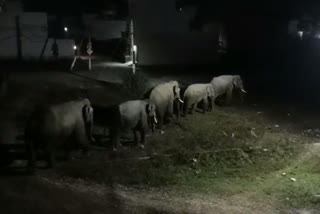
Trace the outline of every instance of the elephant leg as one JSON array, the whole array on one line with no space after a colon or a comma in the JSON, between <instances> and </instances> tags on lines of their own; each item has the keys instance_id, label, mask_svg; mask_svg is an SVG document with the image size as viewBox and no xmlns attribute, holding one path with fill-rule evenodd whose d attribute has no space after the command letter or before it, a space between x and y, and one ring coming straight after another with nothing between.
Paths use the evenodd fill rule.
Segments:
<instances>
[{"instance_id":1,"label":"elephant leg","mask_svg":"<svg viewBox=\"0 0 320 214\"><path fill-rule=\"evenodd\" d=\"M118 131L117 130L115 134L114 132L112 139L113 143L113 151L117 151L120 147L120 132Z\"/></svg>"},{"instance_id":2,"label":"elephant leg","mask_svg":"<svg viewBox=\"0 0 320 214\"><path fill-rule=\"evenodd\" d=\"M209 111L213 111L215 107L215 98L217 97L213 97L209 98L210 100L209 99L210 103L211 107L210 106Z\"/></svg>"},{"instance_id":3,"label":"elephant leg","mask_svg":"<svg viewBox=\"0 0 320 214\"><path fill-rule=\"evenodd\" d=\"M31 172L33 172L35 168L36 158L36 151L33 145L29 145L28 148L29 157L28 160L28 170Z\"/></svg>"},{"instance_id":4,"label":"elephant leg","mask_svg":"<svg viewBox=\"0 0 320 214\"><path fill-rule=\"evenodd\" d=\"M175 101L176 105L176 110L177 108L176 112L177 116L176 114L176 119L179 120L180 118L180 105L179 101Z\"/></svg>"},{"instance_id":5,"label":"elephant leg","mask_svg":"<svg viewBox=\"0 0 320 214\"><path fill-rule=\"evenodd\" d=\"M187 110L188 108L186 103L184 104L183 105L183 116L186 117L187 115Z\"/></svg>"},{"instance_id":6,"label":"elephant leg","mask_svg":"<svg viewBox=\"0 0 320 214\"><path fill-rule=\"evenodd\" d=\"M145 139L145 137L146 133L144 129L142 129L140 130L141 140L139 144L139 147L143 149L144 149Z\"/></svg>"},{"instance_id":7,"label":"elephant leg","mask_svg":"<svg viewBox=\"0 0 320 214\"><path fill-rule=\"evenodd\" d=\"M55 165L55 161L54 152L52 151L47 150L46 152L47 156L48 169L49 168L53 168Z\"/></svg>"},{"instance_id":8,"label":"elephant leg","mask_svg":"<svg viewBox=\"0 0 320 214\"><path fill-rule=\"evenodd\" d=\"M239 91L240 99L241 103L244 103L244 95L242 91L241 90Z\"/></svg>"},{"instance_id":9,"label":"elephant leg","mask_svg":"<svg viewBox=\"0 0 320 214\"><path fill-rule=\"evenodd\" d=\"M232 95L233 87L229 87L227 91L226 97L227 95L226 100L226 104L229 105L231 101L232 97Z\"/></svg>"},{"instance_id":10,"label":"elephant leg","mask_svg":"<svg viewBox=\"0 0 320 214\"><path fill-rule=\"evenodd\" d=\"M192 104L192 108L191 106L192 110L191 108L191 113L192 115L195 111L197 106L196 104Z\"/></svg>"},{"instance_id":11,"label":"elephant leg","mask_svg":"<svg viewBox=\"0 0 320 214\"><path fill-rule=\"evenodd\" d=\"M158 123L159 126L160 131L161 130L163 126L164 120L164 116L162 115L160 116L159 117L159 122L158 120L159 125Z\"/></svg>"},{"instance_id":12,"label":"elephant leg","mask_svg":"<svg viewBox=\"0 0 320 214\"><path fill-rule=\"evenodd\" d=\"M139 143L138 138L138 134L136 130L134 128L133 132L134 136L134 142L137 146Z\"/></svg>"},{"instance_id":13,"label":"elephant leg","mask_svg":"<svg viewBox=\"0 0 320 214\"><path fill-rule=\"evenodd\" d=\"M204 98L203 101L203 114L205 114L208 108L208 102L207 98Z\"/></svg>"}]
</instances>

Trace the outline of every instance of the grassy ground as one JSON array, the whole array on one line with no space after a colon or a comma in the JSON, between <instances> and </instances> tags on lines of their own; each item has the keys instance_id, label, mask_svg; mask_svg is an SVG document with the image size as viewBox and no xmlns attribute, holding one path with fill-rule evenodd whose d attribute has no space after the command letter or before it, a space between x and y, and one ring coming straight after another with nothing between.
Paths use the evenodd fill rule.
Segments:
<instances>
[{"instance_id":1,"label":"grassy ground","mask_svg":"<svg viewBox=\"0 0 320 214\"><path fill-rule=\"evenodd\" d=\"M162 189L167 188L183 193L199 193L207 196L222 197L231 197L240 195L253 201L262 201L267 204L272 204L280 209L308 207L317 207L319 188L319 171L317 167L319 160L317 145L312 144L313 140L297 133L291 133L284 127L278 127L270 121L254 112L237 110L230 108L219 108L213 112L205 115L198 113L174 122L166 127L165 135L156 134L149 137L145 153L134 148L127 148L117 161L105 162L91 162L91 166L86 168L91 170L85 171L81 166L81 172L75 169L73 164L72 168L62 168L62 175L74 178L81 178L102 184L120 184L135 187L142 187ZM141 160L136 157L147 156L151 159Z\"/></svg>"},{"instance_id":2,"label":"grassy ground","mask_svg":"<svg viewBox=\"0 0 320 214\"><path fill-rule=\"evenodd\" d=\"M15 207L16 202L22 204L23 209L30 210L27 204L32 204L33 208L41 210L36 203L28 198L41 198L45 195L48 202L42 202L49 213L54 211L53 206L61 213L89 213L99 213L114 206L113 202L104 205L107 196L115 194L126 206L121 208L123 213L288 213L292 210L303 208L318 210L320 196L319 156L320 148L315 130L305 132L299 120L289 119L286 111L283 118L269 116L266 107L264 114L256 112L261 110L247 106L240 107L219 107L213 112L205 114L196 113L166 126L164 134L149 134L145 151L141 151L133 145L128 144L123 151L115 155L109 149L93 150L88 158L79 157L76 152L74 160L67 162L60 162L55 170L40 170L36 176L8 176L0 177L1 198L12 201L6 204L9 210ZM108 105L123 101L131 97L118 85L100 83L71 74L49 73L17 74L12 77L9 89L12 96L7 96L5 104L1 106L2 126L1 140L12 140L17 131L9 135L9 122L14 127L39 103L55 103L85 95L95 104ZM136 85L129 83L124 87L130 89ZM117 207L113 213L121 213ZM139 88L134 95L141 93ZM19 209L15 213L22 213ZM61 193L65 196L60 199ZM77 207L75 200L79 202Z\"/></svg>"}]
</instances>

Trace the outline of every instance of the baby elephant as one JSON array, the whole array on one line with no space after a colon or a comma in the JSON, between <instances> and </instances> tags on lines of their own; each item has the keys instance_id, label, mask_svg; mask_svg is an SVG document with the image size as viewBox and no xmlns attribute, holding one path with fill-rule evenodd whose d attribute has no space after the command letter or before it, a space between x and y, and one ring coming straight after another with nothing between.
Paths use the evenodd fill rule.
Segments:
<instances>
[{"instance_id":1,"label":"baby elephant","mask_svg":"<svg viewBox=\"0 0 320 214\"><path fill-rule=\"evenodd\" d=\"M119 117L117 121L110 127L110 131L111 137L113 144L113 150L115 151L119 148L120 142L120 137L123 130L132 130L134 134L135 142L142 148L144 148L145 138L146 133L149 127L154 131L157 121L156 116L156 109L155 105L149 102L149 100L132 100L134 101L129 101L119 104ZM138 133L136 132L140 132L140 142L138 142Z\"/></svg>"},{"instance_id":2,"label":"baby elephant","mask_svg":"<svg viewBox=\"0 0 320 214\"><path fill-rule=\"evenodd\" d=\"M189 86L186 90L184 94L183 101L184 101L183 110L183 115L186 116L190 107L192 108L191 112L192 114L195 110L199 102L202 101L204 102L203 107L203 113L207 112L208 106L208 98L210 98L211 105L209 109L210 111L212 110L214 106L213 99L215 95L214 89L213 88L211 84L207 84L193 84Z\"/></svg>"}]
</instances>

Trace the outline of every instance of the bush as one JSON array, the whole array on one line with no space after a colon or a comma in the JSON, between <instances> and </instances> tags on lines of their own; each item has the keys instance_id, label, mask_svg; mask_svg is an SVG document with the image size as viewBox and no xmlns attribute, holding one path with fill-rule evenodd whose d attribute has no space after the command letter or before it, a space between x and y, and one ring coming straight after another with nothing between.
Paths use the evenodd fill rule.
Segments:
<instances>
[{"instance_id":1,"label":"bush","mask_svg":"<svg viewBox=\"0 0 320 214\"><path fill-rule=\"evenodd\" d=\"M126 92L130 99L141 99L146 91L150 88L150 84L148 80L144 75L140 73L136 73L134 74L131 72L124 72L121 76L122 81L122 85L125 92Z\"/></svg>"}]
</instances>

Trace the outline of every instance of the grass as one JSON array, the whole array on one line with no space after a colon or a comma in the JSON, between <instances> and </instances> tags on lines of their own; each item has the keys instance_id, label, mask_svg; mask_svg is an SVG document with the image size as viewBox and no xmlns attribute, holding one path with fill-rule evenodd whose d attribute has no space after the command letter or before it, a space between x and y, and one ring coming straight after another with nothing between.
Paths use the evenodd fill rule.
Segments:
<instances>
[{"instance_id":1,"label":"grass","mask_svg":"<svg viewBox=\"0 0 320 214\"><path fill-rule=\"evenodd\" d=\"M207 115L196 114L167 125L165 135L152 135L148 140L146 151L152 158L146 161L132 160L124 162L115 162L108 164L102 162L88 163L85 171L81 163L81 168L74 173L70 170L63 171L64 175L89 179L101 183L119 183L127 185L144 185L156 187L168 186L183 191L197 192L222 196L231 196L236 194L249 193L262 200L271 198L280 204L295 207L316 206L320 199L320 172L319 165L320 159L316 152L311 154L306 153L306 139L301 136L292 134L280 129L270 130L266 128L268 121L247 112L242 114L238 112L217 110ZM295 182L289 179L296 178Z\"/></svg>"}]
</instances>

